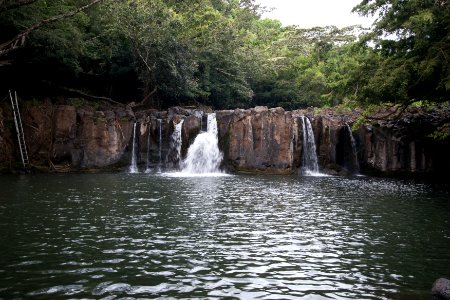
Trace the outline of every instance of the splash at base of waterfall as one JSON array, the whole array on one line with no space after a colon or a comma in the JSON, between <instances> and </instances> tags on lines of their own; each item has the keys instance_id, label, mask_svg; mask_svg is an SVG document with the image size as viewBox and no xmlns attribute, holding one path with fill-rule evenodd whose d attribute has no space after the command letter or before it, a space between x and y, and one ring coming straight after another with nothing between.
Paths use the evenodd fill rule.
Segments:
<instances>
[{"instance_id":1,"label":"splash at base of waterfall","mask_svg":"<svg viewBox=\"0 0 450 300\"><path fill-rule=\"evenodd\" d=\"M229 177L234 175L220 172L216 173L200 173L196 174L194 173L176 172L165 172L167 173L158 174L164 177L183 178L189 178L208 177Z\"/></svg>"},{"instance_id":2,"label":"splash at base of waterfall","mask_svg":"<svg viewBox=\"0 0 450 300\"><path fill-rule=\"evenodd\" d=\"M303 176L318 177L329 177L332 176L324 173L316 172L315 172L307 170L303 170L302 174Z\"/></svg>"}]
</instances>

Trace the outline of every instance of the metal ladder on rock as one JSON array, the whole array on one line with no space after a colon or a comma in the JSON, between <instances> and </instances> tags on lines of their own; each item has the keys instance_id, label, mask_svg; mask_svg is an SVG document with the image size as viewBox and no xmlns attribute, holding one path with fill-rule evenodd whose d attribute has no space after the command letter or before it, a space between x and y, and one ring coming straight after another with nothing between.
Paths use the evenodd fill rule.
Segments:
<instances>
[{"instance_id":1,"label":"metal ladder on rock","mask_svg":"<svg viewBox=\"0 0 450 300\"><path fill-rule=\"evenodd\" d=\"M26 146L25 138L23 130L22 122L21 118L18 103L17 94L18 93L14 92L14 98L13 96L11 92L12 91L9 91L12 107L17 135L20 151L23 167L26 168L29 166L29 160L27 151Z\"/></svg>"}]
</instances>

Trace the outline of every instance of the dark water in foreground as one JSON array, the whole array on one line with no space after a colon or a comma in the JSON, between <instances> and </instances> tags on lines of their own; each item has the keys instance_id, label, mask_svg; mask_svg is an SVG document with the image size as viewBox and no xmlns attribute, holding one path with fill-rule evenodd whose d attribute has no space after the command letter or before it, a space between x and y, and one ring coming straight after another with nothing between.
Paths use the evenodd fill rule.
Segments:
<instances>
[{"instance_id":1,"label":"dark water in foreground","mask_svg":"<svg viewBox=\"0 0 450 300\"><path fill-rule=\"evenodd\" d=\"M442 276L450 276L450 195L448 187L394 180L366 178L303 177L259 177L239 176L204 178L177 178L139 174L73 174L14 177L0 177L0 298L71 298L110 299L126 297L141 298L345 299L430 299L429 293L434 280Z\"/></svg>"}]
</instances>

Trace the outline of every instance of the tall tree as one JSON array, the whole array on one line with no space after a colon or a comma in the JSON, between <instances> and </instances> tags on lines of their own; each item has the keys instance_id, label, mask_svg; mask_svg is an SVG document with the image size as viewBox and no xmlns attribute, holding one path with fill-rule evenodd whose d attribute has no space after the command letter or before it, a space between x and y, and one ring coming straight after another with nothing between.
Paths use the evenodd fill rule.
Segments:
<instances>
[{"instance_id":1,"label":"tall tree","mask_svg":"<svg viewBox=\"0 0 450 300\"><path fill-rule=\"evenodd\" d=\"M198 99L201 103L218 107L245 106L249 104L253 94L249 81L250 77L248 64L250 56L247 45L250 29L257 16L252 6L250 6L251 1L240 1L236 0L228 1L205 0L191 6L190 11L184 14L185 31L184 35L188 40L192 41L195 57L198 63L198 71L196 75L198 80L199 95Z\"/></svg>"},{"instance_id":2,"label":"tall tree","mask_svg":"<svg viewBox=\"0 0 450 300\"><path fill-rule=\"evenodd\" d=\"M373 75L372 79L368 81L366 100L371 102L388 101L407 103L417 100L444 101L450 98L450 6L447 0L363 0L354 10L364 15L377 15L378 17L372 32L367 35L363 41L368 45L374 45L376 51L382 58L379 62L378 69Z\"/></svg>"},{"instance_id":3,"label":"tall tree","mask_svg":"<svg viewBox=\"0 0 450 300\"><path fill-rule=\"evenodd\" d=\"M191 45L187 39L182 38L183 22L182 17L177 10L177 6L184 6L183 1L173 4L169 1L155 0L142 1L136 0L126 0L119 3L112 2L105 17L112 21L109 25L108 31L115 36L123 37L131 47L131 54L134 59L134 63L142 85L142 103L153 106L163 106L161 100L166 100L164 106L177 104L181 101L194 95L196 88L196 82L194 76L197 67L196 62L192 57Z\"/></svg>"}]
</instances>

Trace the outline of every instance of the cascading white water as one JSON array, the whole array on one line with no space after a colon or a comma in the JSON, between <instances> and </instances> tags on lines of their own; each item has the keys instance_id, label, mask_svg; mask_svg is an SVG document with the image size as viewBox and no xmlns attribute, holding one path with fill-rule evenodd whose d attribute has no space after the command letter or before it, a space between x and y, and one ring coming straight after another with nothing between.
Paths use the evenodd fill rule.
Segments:
<instances>
[{"instance_id":1,"label":"cascading white water","mask_svg":"<svg viewBox=\"0 0 450 300\"><path fill-rule=\"evenodd\" d=\"M312 175L319 174L318 160L316 152L316 147L314 137L314 135L311 124L308 118L302 115L303 142L303 148L302 165L303 173L307 175Z\"/></svg>"},{"instance_id":2,"label":"cascading white water","mask_svg":"<svg viewBox=\"0 0 450 300\"><path fill-rule=\"evenodd\" d=\"M189 148L186 159L182 162L182 173L187 174L197 174L218 173L222 173L219 169L223 156L218 147L218 133L216 116L215 112L207 115L207 131L198 134L193 143Z\"/></svg>"},{"instance_id":3,"label":"cascading white water","mask_svg":"<svg viewBox=\"0 0 450 300\"><path fill-rule=\"evenodd\" d=\"M147 145L147 157L146 168L145 173L149 173L151 172L150 165L150 151L151 135L150 124L148 124L148 128Z\"/></svg>"},{"instance_id":4,"label":"cascading white water","mask_svg":"<svg viewBox=\"0 0 450 300\"><path fill-rule=\"evenodd\" d=\"M347 124L345 124L348 131L348 132L350 139L352 150L352 154L353 162L356 173L359 173L360 169L360 167L357 152L356 144L355 140L353 136L353 133L350 126Z\"/></svg>"},{"instance_id":5,"label":"cascading white water","mask_svg":"<svg viewBox=\"0 0 450 300\"><path fill-rule=\"evenodd\" d=\"M173 152L173 154L172 159L174 164L178 164L180 161L181 157L182 137L182 128L184 121L185 120L181 120L178 124L175 125L174 130L174 131L171 136L170 147Z\"/></svg>"},{"instance_id":6,"label":"cascading white water","mask_svg":"<svg viewBox=\"0 0 450 300\"><path fill-rule=\"evenodd\" d=\"M157 119L159 131L159 141L158 145L159 153L159 159L157 167L157 173L161 173L162 165L162 121L161 119Z\"/></svg>"},{"instance_id":7,"label":"cascading white water","mask_svg":"<svg viewBox=\"0 0 450 300\"><path fill-rule=\"evenodd\" d=\"M138 173L137 163L136 154L136 137L137 123L135 122L133 126L133 134L132 147L132 151L131 164L129 168L129 173Z\"/></svg>"}]
</instances>

